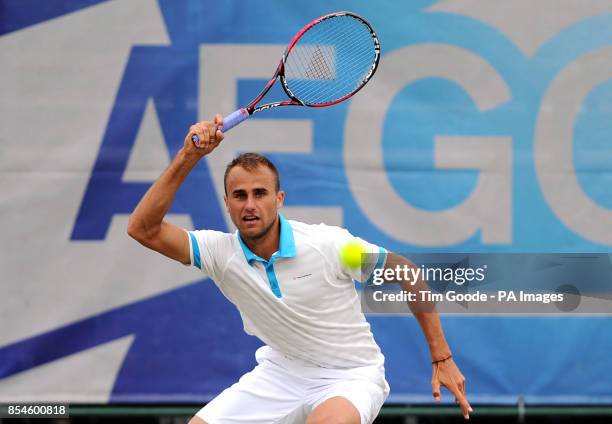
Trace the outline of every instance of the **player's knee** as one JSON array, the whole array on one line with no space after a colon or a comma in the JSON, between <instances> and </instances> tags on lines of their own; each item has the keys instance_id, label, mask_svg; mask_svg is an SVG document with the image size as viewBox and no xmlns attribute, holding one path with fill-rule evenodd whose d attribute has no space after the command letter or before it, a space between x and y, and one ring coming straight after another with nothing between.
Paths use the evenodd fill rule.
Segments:
<instances>
[{"instance_id":1,"label":"player's knee","mask_svg":"<svg viewBox=\"0 0 612 424\"><path fill-rule=\"evenodd\" d=\"M339 398L333 398L325 402L313 410L306 420L306 424L360 424L361 421L359 413L355 407L347 399L337 397Z\"/></svg>"},{"instance_id":2,"label":"player's knee","mask_svg":"<svg viewBox=\"0 0 612 424\"><path fill-rule=\"evenodd\" d=\"M354 417L338 416L331 413L312 413L308 418L305 424L359 424L360 422L359 420L355 421Z\"/></svg>"},{"instance_id":3,"label":"player's knee","mask_svg":"<svg viewBox=\"0 0 612 424\"><path fill-rule=\"evenodd\" d=\"M205 421L200 418L196 416L195 416L187 423L190 424L208 424Z\"/></svg>"}]
</instances>

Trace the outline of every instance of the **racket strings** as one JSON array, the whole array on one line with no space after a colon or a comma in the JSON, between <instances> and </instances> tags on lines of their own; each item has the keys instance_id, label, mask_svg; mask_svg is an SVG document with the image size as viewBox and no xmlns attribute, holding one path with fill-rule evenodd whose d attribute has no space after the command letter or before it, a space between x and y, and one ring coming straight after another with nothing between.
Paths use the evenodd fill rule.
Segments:
<instances>
[{"instance_id":1,"label":"racket strings","mask_svg":"<svg viewBox=\"0 0 612 424\"><path fill-rule=\"evenodd\" d=\"M366 48L357 50L353 54L350 59L346 59L342 66L343 75L337 78L330 69L335 68L336 56L335 52L338 46L342 49L346 49L348 40L343 40L344 44L338 43L336 47L324 46L317 45L315 52L319 52L316 58L310 57L305 51L314 49L299 48L296 53L300 56L301 66L307 63L311 66L316 66L318 62L323 61L325 66L318 66L319 72L308 72L312 69L307 68L306 77L313 74L317 77L307 80L297 81L298 72L288 74L293 81L292 86L298 87L300 92L308 95L315 103L317 99L321 102L330 101L325 98L333 99L341 97L357 88L363 79L349 78L362 70L366 61L369 63L374 58L366 45ZM336 78L334 90L327 84L321 84L321 80L331 80ZM336 34L330 33L330 38L338 35L339 30L336 28ZM343 94L334 96L334 92ZM323 50L327 54L321 54ZM371 44L371 36L369 41Z\"/></svg>"},{"instance_id":2,"label":"racket strings","mask_svg":"<svg viewBox=\"0 0 612 424\"><path fill-rule=\"evenodd\" d=\"M363 85L372 71L376 57L376 45L370 29L360 20L350 15L338 15L318 23L305 32L289 53L285 63L285 79L288 86L295 96L306 104L314 105L328 103L342 98L355 91Z\"/></svg>"},{"instance_id":3,"label":"racket strings","mask_svg":"<svg viewBox=\"0 0 612 424\"><path fill-rule=\"evenodd\" d=\"M334 27L328 24L328 28L323 28L307 39L302 40L302 45L309 41L315 43L318 52L326 51L325 56L319 55L318 60L325 59L327 69L333 68L337 61L341 61L342 74L336 78L328 72L319 75L318 81L314 79L303 81L294 81L294 85L303 93L302 97L308 96L313 103L322 103L342 97L357 88L364 78L356 78L360 72L368 68L367 64L372 63L374 56L373 51L374 45L369 30L359 21L351 17L342 17L351 20L343 22L357 23L357 26L353 25L349 27L347 32L346 25L338 25L337 17ZM316 60L305 58L305 47L298 49L301 61L298 65L302 66L306 63L312 63ZM359 30L361 34L360 40L367 43L361 46L353 43L355 30ZM323 79L336 79L333 88L328 84L320 84ZM331 42L331 45L322 46L323 42ZM291 77L299 76L290 74Z\"/></svg>"},{"instance_id":4,"label":"racket strings","mask_svg":"<svg viewBox=\"0 0 612 424\"><path fill-rule=\"evenodd\" d=\"M330 89L322 84L312 83L308 84L307 82L302 89L306 90L310 89L309 97L313 99L319 99L318 103L322 103L335 100L335 99L343 97L348 94L357 89L365 79L365 74L363 79L356 81L348 79L338 81L334 91L338 93L335 98L330 96L331 93L326 91ZM348 73L360 71L362 68L361 63L368 58L360 57L362 58L356 58L353 62L346 65L344 71ZM329 97L333 100L328 100Z\"/></svg>"},{"instance_id":5,"label":"racket strings","mask_svg":"<svg viewBox=\"0 0 612 424\"><path fill-rule=\"evenodd\" d=\"M329 59L325 57L318 45L314 50L314 52L310 58L310 62L306 70L305 74L306 78L315 80L320 79L329 79L333 78L333 72L330 68L329 63Z\"/></svg>"}]
</instances>

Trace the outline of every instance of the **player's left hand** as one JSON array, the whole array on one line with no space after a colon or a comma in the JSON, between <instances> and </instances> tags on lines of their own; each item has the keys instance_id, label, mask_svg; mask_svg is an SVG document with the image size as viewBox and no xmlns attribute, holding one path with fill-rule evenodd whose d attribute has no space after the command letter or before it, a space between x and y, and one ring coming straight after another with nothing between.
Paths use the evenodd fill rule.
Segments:
<instances>
[{"instance_id":1,"label":"player's left hand","mask_svg":"<svg viewBox=\"0 0 612 424\"><path fill-rule=\"evenodd\" d=\"M432 370L432 392L433 396L437 401L441 400L440 386L444 386L455 396L455 400L459 405L465 419L469 419L469 413L473 411L465 395L465 378L451 357L443 361L434 363Z\"/></svg>"}]
</instances>

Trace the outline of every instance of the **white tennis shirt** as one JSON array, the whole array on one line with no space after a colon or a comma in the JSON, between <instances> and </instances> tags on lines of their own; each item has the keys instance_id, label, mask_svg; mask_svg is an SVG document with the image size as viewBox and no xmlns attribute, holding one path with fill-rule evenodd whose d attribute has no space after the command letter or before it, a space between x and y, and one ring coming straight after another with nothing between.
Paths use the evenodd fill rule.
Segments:
<instances>
[{"instance_id":1,"label":"white tennis shirt","mask_svg":"<svg viewBox=\"0 0 612 424\"><path fill-rule=\"evenodd\" d=\"M255 335L270 347L291 358L295 358L317 366L329 368L348 368L383 364L384 358L372 335L369 324L361 311L359 299L353 280L370 279L374 268L384 266L387 250L358 239L370 255L368 262L374 262L364 270L351 270L341 264L339 252L346 242L357 239L344 229L325 225L311 225L287 219L280 215L280 249L267 261L257 256L244 244L238 232L231 234L211 230L189 231L191 262L213 280L226 298L239 309L246 334Z\"/></svg>"}]
</instances>

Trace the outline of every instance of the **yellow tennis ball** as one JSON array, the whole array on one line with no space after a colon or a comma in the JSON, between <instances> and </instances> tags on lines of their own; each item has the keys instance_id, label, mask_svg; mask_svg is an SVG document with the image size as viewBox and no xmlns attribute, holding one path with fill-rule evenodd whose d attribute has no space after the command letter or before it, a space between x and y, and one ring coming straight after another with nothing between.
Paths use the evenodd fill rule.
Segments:
<instances>
[{"instance_id":1,"label":"yellow tennis ball","mask_svg":"<svg viewBox=\"0 0 612 424\"><path fill-rule=\"evenodd\" d=\"M356 241L350 241L343 246L340 251L340 259L343 264L347 267L351 269L356 269L361 267L362 259L362 254L366 253L365 249L360 242Z\"/></svg>"}]
</instances>

